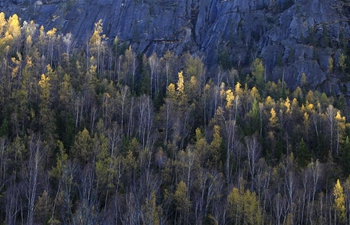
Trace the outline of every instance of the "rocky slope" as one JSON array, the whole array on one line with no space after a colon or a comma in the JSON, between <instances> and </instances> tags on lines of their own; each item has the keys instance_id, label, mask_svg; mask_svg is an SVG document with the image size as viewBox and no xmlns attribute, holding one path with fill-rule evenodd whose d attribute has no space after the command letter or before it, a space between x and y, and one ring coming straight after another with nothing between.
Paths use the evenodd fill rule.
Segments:
<instances>
[{"instance_id":1,"label":"rocky slope","mask_svg":"<svg viewBox=\"0 0 350 225\"><path fill-rule=\"evenodd\" d=\"M263 59L266 69L266 78L272 80L284 79L292 89L301 83L301 74L305 73L310 87L337 94L342 93L350 96L350 84L345 78L344 71L339 66L340 57L342 53L346 55L350 30L348 16L350 8L344 1L314 0L307 1L297 0L121 0L12 0L8 1L0 0L0 9L8 15L16 13L24 20L33 20L37 23L42 24L48 29L55 27L65 33L70 32L74 35L76 43L84 43L90 35L95 23L102 18L104 25L104 32L111 40L115 37L130 43L135 51L149 54L156 52L160 55L169 49L179 54L186 51L202 56L209 68L215 68L219 61L226 68L232 67L241 69L248 65L254 58L259 57ZM334 60L333 71L329 71L329 58Z\"/></svg>"}]
</instances>

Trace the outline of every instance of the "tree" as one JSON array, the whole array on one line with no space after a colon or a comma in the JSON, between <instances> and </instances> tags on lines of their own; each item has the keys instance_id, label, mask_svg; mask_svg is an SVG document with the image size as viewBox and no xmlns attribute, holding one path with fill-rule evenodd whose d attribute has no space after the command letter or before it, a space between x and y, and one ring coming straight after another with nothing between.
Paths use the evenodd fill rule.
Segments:
<instances>
[{"instance_id":1,"label":"tree","mask_svg":"<svg viewBox=\"0 0 350 225\"><path fill-rule=\"evenodd\" d=\"M229 121L225 121L226 141L226 155L225 170L226 180L228 184L231 180L232 167L231 162L232 158L232 154L234 150L236 138L236 131L237 129L235 120L227 120Z\"/></svg>"},{"instance_id":2,"label":"tree","mask_svg":"<svg viewBox=\"0 0 350 225\"><path fill-rule=\"evenodd\" d=\"M15 15L10 16L8 20L8 24L7 31L8 35L11 35L13 39L20 37L21 33L21 29L19 19L17 15L18 14L13 14Z\"/></svg>"},{"instance_id":3,"label":"tree","mask_svg":"<svg viewBox=\"0 0 350 225\"><path fill-rule=\"evenodd\" d=\"M15 15L10 16L7 22L7 26L5 28L6 30L3 39L5 43L8 47L12 47L19 38L21 35L21 28L18 16L16 15L18 14L13 14ZM17 45L16 47L18 47Z\"/></svg>"},{"instance_id":4,"label":"tree","mask_svg":"<svg viewBox=\"0 0 350 225\"><path fill-rule=\"evenodd\" d=\"M54 114L51 109L51 95L50 91L51 91L50 77L46 76L43 73L38 83L40 88L40 97L39 110L40 108L39 115L39 124L40 130L44 138L43 139L46 143L47 145L51 146L51 147L55 145L55 140L54 142L55 137L54 133L56 128L54 118Z\"/></svg>"},{"instance_id":5,"label":"tree","mask_svg":"<svg viewBox=\"0 0 350 225\"><path fill-rule=\"evenodd\" d=\"M39 180L39 174L42 170L39 165L42 165L41 161L43 156L42 145L41 141L37 136L33 134L30 138L29 145L29 161L28 170L26 175L28 180L27 182L28 188L26 195L28 200L28 204L27 223L31 225L32 224L34 223L35 202L37 197L37 192Z\"/></svg>"},{"instance_id":6,"label":"tree","mask_svg":"<svg viewBox=\"0 0 350 225\"><path fill-rule=\"evenodd\" d=\"M102 35L103 29L103 24L101 18L94 26L94 31L89 41L89 45L90 51L97 59L97 71L100 72L101 72L101 68L103 68L103 57L101 57L101 54L104 53L106 45L106 36L104 35Z\"/></svg>"},{"instance_id":7,"label":"tree","mask_svg":"<svg viewBox=\"0 0 350 225\"><path fill-rule=\"evenodd\" d=\"M278 119L277 114L274 108L271 108L270 113L269 124L268 124L271 129L274 129L278 128Z\"/></svg>"},{"instance_id":8,"label":"tree","mask_svg":"<svg viewBox=\"0 0 350 225\"><path fill-rule=\"evenodd\" d=\"M232 223L237 225L240 224L263 224L262 215L262 210L260 207L257 197L255 193L248 190L244 191L243 185L240 185L240 188L233 188L229 195L227 196L228 206L227 205L228 211L228 215Z\"/></svg>"},{"instance_id":9,"label":"tree","mask_svg":"<svg viewBox=\"0 0 350 225\"><path fill-rule=\"evenodd\" d=\"M165 62L165 68L166 80L165 87L168 87L169 83L172 82L172 77L170 77L171 73L172 75L174 71L174 66L177 64L175 63L177 59L175 55L171 51L167 50L163 57L163 58Z\"/></svg>"},{"instance_id":10,"label":"tree","mask_svg":"<svg viewBox=\"0 0 350 225\"><path fill-rule=\"evenodd\" d=\"M260 117L263 115L260 115L260 111L259 104L263 104L261 103L259 103L255 97L254 99L251 110L247 113L247 121L246 126L247 134L250 135L255 133L259 133L259 135L262 135L261 131L262 127L262 125L260 119Z\"/></svg>"},{"instance_id":11,"label":"tree","mask_svg":"<svg viewBox=\"0 0 350 225\"><path fill-rule=\"evenodd\" d=\"M331 56L328 61L328 73L332 74L333 72L334 64L334 60Z\"/></svg>"},{"instance_id":12,"label":"tree","mask_svg":"<svg viewBox=\"0 0 350 225\"><path fill-rule=\"evenodd\" d=\"M136 56L131 46L129 46L129 47L125 52L122 65L122 70L120 74L118 74L123 84L128 85L131 89L131 91L133 94L136 90L137 92L136 86L137 82L136 77L136 71L137 67L136 62ZM152 92L143 92L146 94L150 94ZM149 89L152 90L151 86L147 88L151 88ZM148 82L146 85L148 86Z\"/></svg>"},{"instance_id":13,"label":"tree","mask_svg":"<svg viewBox=\"0 0 350 225\"><path fill-rule=\"evenodd\" d=\"M50 217L50 211L52 208L52 203L51 199L46 190L44 190L42 194L39 197L35 205L35 221L40 222L38 223L44 224L47 222Z\"/></svg>"},{"instance_id":14,"label":"tree","mask_svg":"<svg viewBox=\"0 0 350 225\"><path fill-rule=\"evenodd\" d=\"M153 110L151 100L148 96L142 95L138 100L138 131L139 139L144 149L145 148L149 148L151 144L151 137L153 121Z\"/></svg>"},{"instance_id":15,"label":"tree","mask_svg":"<svg viewBox=\"0 0 350 225\"><path fill-rule=\"evenodd\" d=\"M345 142L341 150L340 157L340 163L342 167L342 171L345 177L348 177L350 174L350 141L348 135L345 140Z\"/></svg>"},{"instance_id":16,"label":"tree","mask_svg":"<svg viewBox=\"0 0 350 225\"><path fill-rule=\"evenodd\" d=\"M54 48L54 44L56 40L56 33L57 29L55 28L52 29L48 31L47 30L47 34L49 45L49 54L48 54L50 57L50 65L53 66L53 58Z\"/></svg>"},{"instance_id":17,"label":"tree","mask_svg":"<svg viewBox=\"0 0 350 225\"><path fill-rule=\"evenodd\" d=\"M175 119L172 115L172 114L174 111L174 104L175 104L173 100L169 98L166 98L164 104L160 109L161 114L163 119L162 120L164 127L164 135L163 144L166 146L168 143L171 132L172 123L174 120ZM175 87L172 83L172 87L171 87L175 92Z\"/></svg>"},{"instance_id":18,"label":"tree","mask_svg":"<svg viewBox=\"0 0 350 225\"><path fill-rule=\"evenodd\" d=\"M25 21L24 20L22 27L22 31L23 29L26 40L25 38L25 44L24 57L28 57L29 56L35 58L39 57L38 56L38 50L37 46L34 46L33 43L33 39L35 40L37 39L36 36L38 30L37 29L37 24L34 23L34 21L30 21L29 23Z\"/></svg>"},{"instance_id":19,"label":"tree","mask_svg":"<svg viewBox=\"0 0 350 225\"><path fill-rule=\"evenodd\" d=\"M52 179L58 182L57 188L54 200L52 201L53 207L51 216L50 220L52 224L58 219L64 223L68 223L71 219L73 214L70 206L73 204L72 194L74 191L73 186L77 184L74 178L76 169L76 164L71 162L68 158L68 155L65 150L62 142L58 141L57 145L58 151L56 158L56 166L52 167L52 169L49 173Z\"/></svg>"},{"instance_id":20,"label":"tree","mask_svg":"<svg viewBox=\"0 0 350 225\"><path fill-rule=\"evenodd\" d=\"M264 88L264 76L265 68L264 68L262 60L258 58L256 58L252 64L251 67L251 72L254 79L257 87L260 92L263 92Z\"/></svg>"},{"instance_id":21,"label":"tree","mask_svg":"<svg viewBox=\"0 0 350 225\"><path fill-rule=\"evenodd\" d=\"M178 79L176 91L177 89L178 93L178 94L180 102L181 103L183 104L185 100L185 91L184 78L183 73L181 70L178 74Z\"/></svg>"},{"instance_id":22,"label":"tree","mask_svg":"<svg viewBox=\"0 0 350 225\"><path fill-rule=\"evenodd\" d=\"M177 186L176 190L174 194L174 200L176 207L177 212L178 210L179 215L179 219L180 223L188 223L189 215L188 215L190 208L190 203L191 203L187 196L188 194L188 190L185 182L184 181L180 181Z\"/></svg>"},{"instance_id":23,"label":"tree","mask_svg":"<svg viewBox=\"0 0 350 225\"><path fill-rule=\"evenodd\" d=\"M255 177L254 177L256 173L256 164L259 159L261 152L261 147L258 141L258 138L256 134L250 137L246 137L245 140L246 148L247 152L247 156L248 168L250 173L251 183L251 191L255 190L254 189Z\"/></svg>"},{"instance_id":24,"label":"tree","mask_svg":"<svg viewBox=\"0 0 350 225\"><path fill-rule=\"evenodd\" d=\"M218 164L219 166L220 162L222 151L221 153L222 147L222 138L220 134L220 126L216 125L214 125L213 134L213 139L209 146L209 158L207 164L211 166L214 166L214 169Z\"/></svg>"},{"instance_id":25,"label":"tree","mask_svg":"<svg viewBox=\"0 0 350 225\"><path fill-rule=\"evenodd\" d=\"M244 211L244 198L243 200L244 192L243 187L239 188L241 189L235 188L234 187L228 196L227 195L228 207L228 215L231 219L233 222L233 224L238 224L236 225L243 223Z\"/></svg>"},{"instance_id":26,"label":"tree","mask_svg":"<svg viewBox=\"0 0 350 225\"><path fill-rule=\"evenodd\" d=\"M277 151L278 144L278 134L280 122L276 112L274 108L272 106L270 112L270 118L269 116L268 122L267 139L269 139L270 146L271 146L269 150L269 154L272 154L272 157L276 158L274 159L279 159L281 155L280 156L281 152ZM268 99L266 99L267 104L269 104L271 103L268 103Z\"/></svg>"},{"instance_id":27,"label":"tree","mask_svg":"<svg viewBox=\"0 0 350 225\"><path fill-rule=\"evenodd\" d=\"M4 34L6 27L7 23L4 12L0 12L0 37L3 37L4 35Z\"/></svg>"},{"instance_id":28,"label":"tree","mask_svg":"<svg viewBox=\"0 0 350 225\"><path fill-rule=\"evenodd\" d=\"M349 221L349 219L350 211L348 210L350 207L350 177L348 176L344 184L344 188L345 204L345 208L347 209L346 212L346 220Z\"/></svg>"},{"instance_id":29,"label":"tree","mask_svg":"<svg viewBox=\"0 0 350 225\"><path fill-rule=\"evenodd\" d=\"M75 133L74 114L74 108L73 104L74 98L74 90L71 81L71 77L67 74L65 74L59 86L58 91L58 102L59 106L58 113L57 117L60 122L57 125L57 132L60 138L63 142L66 148L70 148L73 142Z\"/></svg>"},{"instance_id":30,"label":"tree","mask_svg":"<svg viewBox=\"0 0 350 225\"><path fill-rule=\"evenodd\" d=\"M345 73L343 72L345 72L347 68L346 59L346 55L345 57L344 53L342 53L339 60L339 65L341 72Z\"/></svg>"},{"instance_id":31,"label":"tree","mask_svg":"<svg viewBox=\"0 0 350 225\"><path fill-rule=\"evenodd\" d=\"M195 131L196 135L195 136L196 140L195 145L196 152L201 165L205 164L203 160L206 158L204 158L207 151L208 145L207 141L206 141L204 136L201 130L202 129L197 128Z\"/></svg>"},{"instance_id":32,"label":"tree","mask_svg":"<svg viewBox=\"0 0 350 225\"><path fill-rule=\"evenodd\" d=\"M303 168L309 164L310 158L311 158L306 145L304 140L303 137L297 147L297 152L298 152L297 156L297 160L298 164L301 168Z\"/></svg>"},{"instance_id":33,"label":"tree","mask_svg":"<svg viewBox=\"0 0 350 225\"><path fill-rule=\"evenodd\" d=\"M230 110L232 108L233 104L233 102L235 98L234 94L231 89L228 89L226 92L226 104L225 108Z\"/></svg>"},{"instance_id":34,"label":"tree","mask_svg":"<svg viewBox=\"0 0 350 225\"><path fill-rule=\"evenodd\" d=\"M314 161L316 162L312 161L311 162L308 166L308 172L310 173L311 179L312 191L312 195L311 197L313 203L315 201L317 186L320 181L322 175L323 169L323 164L320 163L319 160Z\"/></svg>"},{"instance_id":35,"label":"tree","mask_svg":"<svg viewBox=\"0 0 350 225\"><path fill-rule=\"evenodd\" d=\"M334 137L335 119L336 113L337 113L335 108L331 104L327 107L326 114L327 119L328 123L328 127L330 135L330 149L331 153L333 153L334 147Z\"/></svg>"},{"instance_id":36,"label":"tree","mask_svg":"<svg viewBox=\"0 0 350 225\"><path fill-rule=\"evenodd\" d=\"M198 93L195 95L199 96L200 92L205 81L205 68L204 64L201 59L197 56L197 57L188 56L185 63L186 64L185 71L186 75L192 80L196 80L196 85L192 88Z\"/></svg>"},{"instance_id":37,"label":"tree","mask_svg":"<svg viewBox=\"0 0 350 225\"><path fill-rule=\"evenodd\" d=\"M340 143L341 143L343 138L343 134L345 130L346 126L346 120L345 116L341 116L341 114L340 110L338 110L335 117L336 123L336 133L337 137L336 144L336 154L338 157L339 153Z\"/></svg>"},{"instance_id":38,"label":"tree","mask_svg":"<svg viewBox=\"0 0 350 225\"><path fill-rule=\"evenodd\" d=\"M151 72L150 75L150 87L151 91L150 95L152 99L159 94L159 63L160 65L159 59L156 53L153 53L148 59L149 64Z\"/></svg>"},{"instance_id":39,"label":"tree","mask_svg":"<svg viewBox=\"0 0 350 225\"><path fill-rule=\"evenodd\" d=\"M143 206L142 207L142 216L143 224L148 225L159 225L160 223L160 213L161 209L156 203L156 192L154 191L152 191L151 196L146 198L146 200Z\"/></svg>"},{"instance_id":40,"label":"tree","mask_svg":"<svg viewBox=\"0 0 350 225\"><path fill-rule=\"evenodd\" d=\"M338 179L333 189L334 201L334 205L333 205L335 212L334 216L335 224L345 224L346 222L346 216L345 199L345 195L343 189L343 188L340 183L339 179Z\"/></svg>"},{"instance_id":41,"label":"tree","mask_svg":"<svg viewBox=\"0 0 350 225\"><path fill-rule=\"evenodd\" d=\"M72 158L77 160L81 163L86 163L91 161L93 155L92 148L92 140L88 131L85 127L82 131L78 132L76 136L75 137L74 143L71 150L71 156L74 157Z\"/></svg>"},{"instance_id":42,"label":"tree","mask_svg":"<svg viewBox=\"0 0 350 225\"><path fill-rule=\"evenodd\" d=\"M304 88L307 86L308 82L307 83L307 78L305 73L302 73L301 82L301 87Z\"/></svg>"},{"instance_id":43,"label":"tree","mask_svg":"<svg viewBox=\"0 0 350 225\"><path fill-rule=\"evenodd\" d=\"M64 35L62 39L64 44L65 44L66 47L65 52L67 56L68 62L69 60L69 58L72 44L73 40L72 41L73 36L72 38L72 33L68 32L70 33L67 33L65 36Z\"/></svg>"}]
</instances>

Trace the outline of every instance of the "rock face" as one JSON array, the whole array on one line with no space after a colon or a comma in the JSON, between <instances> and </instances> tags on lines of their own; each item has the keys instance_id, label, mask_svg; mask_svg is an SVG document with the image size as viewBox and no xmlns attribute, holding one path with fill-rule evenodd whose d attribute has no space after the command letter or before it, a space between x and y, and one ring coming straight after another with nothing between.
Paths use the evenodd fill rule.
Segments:
<instances>
[{"instance_id":1,"label":"rock face","mask_svg":"<svg viewBox=\"0 0 350 225\"><path fill-rule=\"evenodd\" d=\"M286 81L289 86L293 88L300 84L302 74L305 73L310 87L338 94L342 92L347 94L346 88L349 84L340 81L343 76L338 68L340 56L344 51L350 36L350 29L348 17L350 7L341 0L314 0L310 1L298 0L40 0L14 0L10 1L0 0L0 9L8 15L16 13L24 20L33 20L48 29L55 27L64 33L71 32L75 38L75 43L84 43L90 37L95 22L102 18L104 26L104 32L112 41L115 36L131 45L135 51L150 55L154 52L161 55L167 50L171 50L179 54L186 51L202 56L208 68L215 68L220 60L228 62L230 66L240 69L248 65L254 58L259 57L263 59L268 79L276 81L280 79ZM328 67L330 57L334 60L334 72L329 72Z\"/></svg>"}]
</instances>

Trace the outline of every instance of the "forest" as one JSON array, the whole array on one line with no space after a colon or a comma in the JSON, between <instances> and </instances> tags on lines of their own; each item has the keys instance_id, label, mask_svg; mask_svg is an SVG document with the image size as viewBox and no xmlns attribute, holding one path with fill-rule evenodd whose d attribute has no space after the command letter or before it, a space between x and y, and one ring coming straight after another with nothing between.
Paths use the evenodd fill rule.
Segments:
<instances>
[{"instance_id":1,"label":"forest","mask_svg":"<svg viewBox=\"0 0 350 225\"><path fill-rule=\"evenodd\" d=\"M133 51L132 46L116 38L110 40L103 33L103 21L97 21L92 33L83 45L76 45L71 34L60 34L56 28L48 30L32 21L21 21L16 14L8 17L0 12L0 224L12 225L17 224L160 224L278 224L350 224L350 128L347 118L349 112L345 97L312 90L304 73L298 87L290 91L284 81L273 82L266 79L263 59L252 59L246 67L228 68L222 66L210 73L200 58L187 52L178 56L168 50L162 57L155 54L148 56ZM346 69L347 56L342 55L342 60L337 64L330 59L329 71Z\"/></svg>"}]
</instances>

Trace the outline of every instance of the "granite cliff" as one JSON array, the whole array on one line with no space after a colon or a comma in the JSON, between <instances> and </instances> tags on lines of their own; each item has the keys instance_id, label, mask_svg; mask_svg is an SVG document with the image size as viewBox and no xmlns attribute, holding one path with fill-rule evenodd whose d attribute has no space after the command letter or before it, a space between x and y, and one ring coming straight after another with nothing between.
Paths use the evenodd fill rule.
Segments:
<instances>
[{"instance_id":1,"label":"granite cliff","mask_svg":"<svg viewBox=\"0 0 350 225\"><path fill-rule=\"evenodd\" d=\"M55 27L64 33L71 32L75 39L75 44L82 44L90 37L95 23L101 18L104 26L104 32L110 40L117 37L131 45L135 51L149 55L155 52L161 56L166 50L171 50L179 54L186 51L201 56L209 68L213 70L219 63L225 68L233 67L244 71L255 57L259 57L263 59L266 70L266 78L275 81L279 79L284 80L292 88L300 85L302 74L305 73L309 86L323 91L350 96L350 83L346 75L346 69L340 66L341 55L347 56L348 41L350 37L349 15L350 7L347 1L312 0L308 1L296 0L121 0L14 0L7 1L0 0L0 9L8 15L16 13L24 20L32 20L48 29ZM333 62L333 70L329 69L329 61Z\"/></svg>"}]
</instances>

